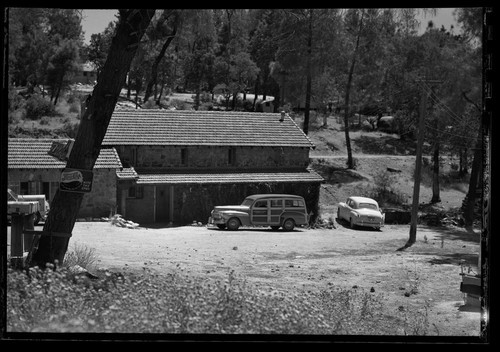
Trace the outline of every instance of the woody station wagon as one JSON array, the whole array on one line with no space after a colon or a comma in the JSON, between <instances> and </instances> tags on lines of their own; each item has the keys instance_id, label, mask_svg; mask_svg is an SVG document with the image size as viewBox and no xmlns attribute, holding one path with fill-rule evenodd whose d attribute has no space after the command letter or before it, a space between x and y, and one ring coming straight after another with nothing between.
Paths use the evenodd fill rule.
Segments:
<instances>
[{"instance_id":1,"label":"woody station wagon","mask_svg":"<svg viewBox=\"0 0 500 352\"><path fill-rule=\"evenodd\" d=\"M256 194L246 197L241 205L217 206L212 210L208 223L210 225L215 225L220 229L236 230L241 226L270 226L274 231L281 227L287 231L292 231L294 227L308 224L309 218L305 203L304 198L300 196L283 194Z\"/></svg>"}]
</instances>

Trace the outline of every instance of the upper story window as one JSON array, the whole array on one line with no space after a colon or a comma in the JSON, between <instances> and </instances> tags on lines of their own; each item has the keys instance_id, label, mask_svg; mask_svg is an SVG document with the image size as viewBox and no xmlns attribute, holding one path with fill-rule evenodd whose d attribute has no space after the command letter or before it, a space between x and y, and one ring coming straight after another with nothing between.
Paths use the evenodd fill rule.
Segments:
<instances>
[{"instance_id":1,"label":"upper story window","mask_svg":"<svg viewBox=\"0 0 500 352\"><path fill-rule=\"evenodd\" d=\"M131 152L131 158L130 162L132 166L137 166L137 160L138 152L137 147L132 147Z\"/></svg>"},{"instance_id":2,"label":"upper story window","mask_svg":"<svg viewBox=\"0 0 500 352\"><path fill-rule=\"evenodd\" d=\"M234 166L235 164L236 166L236 148L232 147L228 149L228 165Z\"/></svg>"},{"instance_id":3,"label":"upper story window","mask_svg":"<svg viewBox=\"0 0 500 352\"><path fill-rule=\"evenodd\" d=\"M188 152L187 148L182 148L181 151L181 165L187 165L188 161Z\"/></svg>"}]
</instances>

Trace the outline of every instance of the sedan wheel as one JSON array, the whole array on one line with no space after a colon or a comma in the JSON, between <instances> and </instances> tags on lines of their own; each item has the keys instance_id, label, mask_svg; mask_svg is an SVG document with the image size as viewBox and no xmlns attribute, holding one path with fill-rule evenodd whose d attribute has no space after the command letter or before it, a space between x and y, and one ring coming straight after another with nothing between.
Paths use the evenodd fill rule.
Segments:
<instances>
[{"instance_id":1,"label":"sedan wheel","mask_svg":"<svg viewBox=\"0 0 500 352\"><path fill-rule=\"evenodd\" d=\"M294 229L295 225L295 223L293 219L286 219L283 224L283 229L286 231L292 231Z\"/></svg>"},{"instance_id":2,"label":"sedan wheel","mask_svg":"<svg viewBox=\"0 0 500 352\"><path fill-rule=\"evenodd\" d=\"M228 220L227 225L228 230L234 231L238 229L240 225L240 223L239 219L236 218L232 218Z\"/></svg>"}]
</instances>

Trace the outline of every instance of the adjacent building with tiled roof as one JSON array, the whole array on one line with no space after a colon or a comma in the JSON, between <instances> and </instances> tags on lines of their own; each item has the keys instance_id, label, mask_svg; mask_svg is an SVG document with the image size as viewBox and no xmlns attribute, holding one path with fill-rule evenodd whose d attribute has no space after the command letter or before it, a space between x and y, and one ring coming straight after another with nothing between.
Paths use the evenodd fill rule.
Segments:
<instances>
[{"instance_id":1,"label":"adjacent building with tiled roof","mask_svg":"<svg viewBox=\"0 0 500 352\"><path fill-rule=\"evenodd\" d=\"M118 210L124 217L139 223L159 222L188 223L195 221L206 222L214 205L239 203L250 193L291 193L305 196L312 213L316 213L320 183L324 180L309 168L309 151L315 146L290 116L284 114L237 112L115 109L103 141L103 147L115 147L125 168L118 173L119 183L119 201Z\"/></svg>"},{"instance_id":2,"label":"adjacent building with tiled roof","mask_svg":"<svg viewBox=\"0 0 500 352\"><path fill-rule=\"evenodd\" d=\"M9 138L8 143L7 163L8 171L8 186L18 194L46 194L46 199L50 202L58 189L62 171L66 166L66 162L48 154L53 143L67 144L68 139ZM78 217L99 217L104 215L108 216L110 212L116 211L117 203L117 173L123 170L122 164L115 148L109 148L101 150L94 167L93 176L92 191L84 196Z\"/></svg>"}]
</instances>

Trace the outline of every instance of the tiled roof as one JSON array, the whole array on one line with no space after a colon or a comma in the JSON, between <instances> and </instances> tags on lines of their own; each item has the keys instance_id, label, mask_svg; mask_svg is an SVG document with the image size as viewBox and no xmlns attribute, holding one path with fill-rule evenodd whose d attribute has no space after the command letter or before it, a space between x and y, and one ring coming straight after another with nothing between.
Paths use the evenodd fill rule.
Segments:
<instances>
[{"instance_id":1,"label":"tiled roof","mask_svg":"<svg viewBox=\"0 0 500 352\"><path fill-rule=\"evenodd\" d=\"M134 180L138 178L139 177L137 173L133 167L128 167L130 168L123 168L122 170L118 171L117 170L117 175L118 179L123 180L127 179Z\"/></svg>"},{"instance_id":2,"label":"tiled roof","mask_svg":"<svg viewBox=\"0 0 500 352\"><path fill-rule=\"evenodd\" d=\"M280 114L272 113L212 111L174 110L131 109L116 109L113 114L102 145L183 145L250 146L288 146L314 148L314 145L289 115L280 123Z\"/></svg>"},{"instance_id":3,"label":"tiled roof","mask_svg":"<svg viewBox=\"0 0 500 352\"><path fill-rule=\"evenodd\" d=\"M8 169L18 168L31 169L62 169L66 167L66 162L58 159L46 153L51 149L52 142L57 141L66 143L69 139L46 139L24 138L9 138L8 143ZM99 155L93 168L121 168L122 166L118 155L115 148L102 148Z\"/></svg>"},{"instance_id":4,"label":"tiled roof","mask_svg":"<svg viewBox=\"0 0 500 352\"><path fill-rule=\"evenodd\" d=\"M322 182L323 178L312 170L306 170L297 172L246 172L224 173L176 174L139 174L137 181L137 185L146 184L206 184L241 183L258 183L263 182L270 183L279 182L277 183L302 182Z\"/></svg>"}]
</instances>

